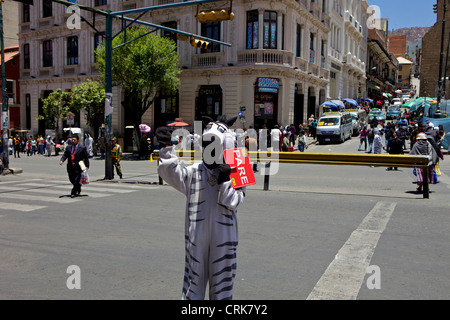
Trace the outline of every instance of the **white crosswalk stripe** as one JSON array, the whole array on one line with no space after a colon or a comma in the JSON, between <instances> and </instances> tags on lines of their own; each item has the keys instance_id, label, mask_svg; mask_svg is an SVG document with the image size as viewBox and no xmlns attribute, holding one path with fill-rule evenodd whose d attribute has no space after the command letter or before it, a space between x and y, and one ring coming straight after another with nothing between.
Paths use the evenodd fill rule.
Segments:
<instances>
[{"instance_id":1,"label":"white crosswalk stripe","mask_svg":"<svg viewBox=\"0 0 450 320\"><path fill-rule=\"evenodd\" d=\"M33 205L21 204L6 202L0 202L0 207L5 210L15 210L19 211L26 212L32 211L44 208L46 208L46 206Z\"/></svg>"},{"instance_id":2,"label":"white crosswalk stripe","mask_svg":"<svg viewBox=\"0 0 450 320\"><path fill-rule=\"evenodd\" d=\"M142 185L127 183L91 183L82 187L82 197L71 198L70 193L73 186L67 181L48 181L36 180L25 181L13 181L6 183L0 185L0 212L7 212L15 211L28 212L45 208L54 203L63 204L73 203L89 198L100 198L139 191L155 189L157 185ZM7 201L11 199L16 201Z\"/></svg>"}]
</instances>

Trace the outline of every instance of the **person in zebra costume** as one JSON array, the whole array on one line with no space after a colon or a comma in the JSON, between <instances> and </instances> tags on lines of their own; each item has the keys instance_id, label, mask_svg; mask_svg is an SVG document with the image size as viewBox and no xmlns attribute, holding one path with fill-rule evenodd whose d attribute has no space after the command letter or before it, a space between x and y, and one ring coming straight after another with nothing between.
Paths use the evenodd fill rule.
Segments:
<instances>
[{"instance_id":1,"label":"person in zebra costume","mask_svg":"<svg viewBox=\"0 0 450 320\"><path fill-rule=\"evenodd\" d=\"M186 196L185 227L185 269L182 296L183 300L205 299L206 286L209 282L209 300L215 300L232 299L233 291L233 284L236 273L236 254L238 242L237 207L244 201L246 188L234 189L231 184L230 177L231 167L223 161L223 149L233 149L235 139L229 128L236 121L237 117L227 120L223 118L218 121L204 117L207 122L202 137L202 149L203 157L202 161L189 166L183 166L179 162L172 142L170 129L166 127L159 127L155 134L161 146L158 173L163 180Z\"/></svg>"}]
</instances>

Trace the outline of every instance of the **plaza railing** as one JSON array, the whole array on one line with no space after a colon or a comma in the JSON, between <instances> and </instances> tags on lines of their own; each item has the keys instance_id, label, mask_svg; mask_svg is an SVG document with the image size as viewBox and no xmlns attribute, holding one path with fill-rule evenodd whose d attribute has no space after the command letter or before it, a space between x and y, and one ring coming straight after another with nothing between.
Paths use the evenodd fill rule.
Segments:
<instances>
[{"instance_id":1,"label":"plaza railing","mask_svg":"<svg viewBox=\"0 0 450 320\"><path fill-rule=\"evenodd\" d=\"M265 169L264 178L264 190L269 190L269 172L271 162L298 164L304 164L335 165L358 166L389 167L418 168L422 169L423 175L423 198L428 200L429 196L428 167L429 160L427 156L399 155L371 154L330 153L291 152L263 151L249 151L251 161L256 161L264 165ZM201 160L201 152L192 150L177 150L177 155L180 160L189 161L196 159ZM152 158L159 159L159 152L156 150ZM161 177L159 183L162 184Z\"/></svg>"}]
</instances>

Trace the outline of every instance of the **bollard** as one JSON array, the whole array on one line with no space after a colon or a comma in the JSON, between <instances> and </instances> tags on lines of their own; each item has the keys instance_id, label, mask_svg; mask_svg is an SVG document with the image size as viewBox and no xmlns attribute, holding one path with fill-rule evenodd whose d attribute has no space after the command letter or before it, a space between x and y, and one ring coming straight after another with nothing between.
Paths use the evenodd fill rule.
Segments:
<instances>
[{"instance_id":1,"label":"bollard","mask_svg":"<svg viewBox=\"0 0 450 320\"><path fill-rule=\"evenodd\" d=\"M426 167L422 167L423 185L423 198L425 199L429 199L429 168L427 165Z\"/></svg>"},{"instance_id":2,"label":"bollard","mask_svg":"<svg viewBox=\"0 0 450 320\"><path fill-rule=\"evenodd\" d=\"M268 191L269 190L269 186L270 168L271 162L269 162L265 164L264 169L264 191Z\"/></svg>"}]
</instances>

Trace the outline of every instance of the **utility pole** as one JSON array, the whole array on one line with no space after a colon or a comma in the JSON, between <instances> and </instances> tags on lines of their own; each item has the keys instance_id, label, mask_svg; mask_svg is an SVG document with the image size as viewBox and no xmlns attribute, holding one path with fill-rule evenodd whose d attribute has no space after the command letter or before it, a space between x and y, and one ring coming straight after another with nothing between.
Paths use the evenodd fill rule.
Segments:
<instances>
[{"instance_id":1,"label":"utility pole","mask_svg":"<svg viewBox=\"0 0 450 320\"><path fill-rule=\"evenodd\" d=\"M442 24L441 43L440 58L439 73L438 86L437 105L435 115L436 119L441 117L440 106L442 91L442 69L444 53L444 38L445 30L446 18L447 4L447 0L444 0L443 7L443 17ZM438 12L437 5L433 5L436 13Z\"/></svg>"},{"instance_id":2,"label":"utility pole","mask_svg":"<svg viewBox=\"0 0 450 320\"><path fill-rule=\"evenodd\" d=\"M8 112L8 100L6 86L6 73L5 69L4 48L3 20L2 4L3 0L0 0L0 36L1 58L1 70L2 92L2 132L2 142L4 154L3 158L3 162L4 168L9 168L9 159L8 130L9 125Z\"/></svg>"},{"instance_id":3,"label":"utility pole","mask_svg":"<svg viewBox=\"0 0 450 320\"><path fill-rule=\"evenodd\" d=\"M108 15L106 15L105 32L105 101L105 130L106 128L105 137L105 145L106 149L105 164L105 180L113 180L113 173L112 156L111 152L112 148L112 115L113 111L112 102L112 40L113 36L112 31L112 19L111 12L112 11L108 10Z\"/></svg>"}]
</instances>

